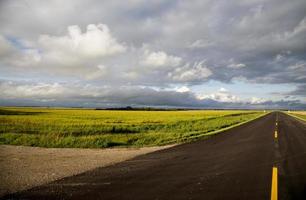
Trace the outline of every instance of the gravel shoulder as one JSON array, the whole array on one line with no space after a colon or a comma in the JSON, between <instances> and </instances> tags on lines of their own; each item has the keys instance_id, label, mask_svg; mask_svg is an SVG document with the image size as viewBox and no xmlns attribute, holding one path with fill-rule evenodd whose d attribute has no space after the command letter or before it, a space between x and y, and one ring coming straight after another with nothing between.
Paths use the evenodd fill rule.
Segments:
<instances>
[{"instance_id":1,"label":"gravel shoulder","mask_svg":"<svg viewBox=\"0 0 306 200\"><path fill-rule=\"evenodd\" d=\"M11 193L27 189L66 177L75 175L93 169L110 165L130 159L139 155L145 154L174 146L172 145L157 147L131 148L92 149L82 149L60 148L44 148L20 146L0 145L0 196Z\"/></svg>"}]
</instances>

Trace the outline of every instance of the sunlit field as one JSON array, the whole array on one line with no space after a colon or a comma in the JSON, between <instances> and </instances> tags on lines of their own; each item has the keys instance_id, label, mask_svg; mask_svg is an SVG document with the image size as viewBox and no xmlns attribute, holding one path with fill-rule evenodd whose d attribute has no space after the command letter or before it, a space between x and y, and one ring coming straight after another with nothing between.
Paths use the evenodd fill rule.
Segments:
<instances>
[{"instance_id":1,"label":"sunlit field","mask_svg":"<svg viewBox=\"0 0 306 200\"><path fill-rule=\"evenodd\" d=\"M306 120L306 111L292 111L287 114L291 114L300 118Z\"/></svg>"},{"instance_id":2,"label":"sunlit field","mask_svg":"<svg viewBox=\"0 0 306 200\"><path fill-rule=\"evenodd\" d=\"M102 148L116 146L146 146L161 145L184 142L207 137L214 134L218 131L250 120L265 114L263 111L252 111L230 110L223 111L207 110L177 111L123 111L72 109L25 108L0 108L0 144L26 145L30 146L55 147Z\"/></svg>"}]
</instances>

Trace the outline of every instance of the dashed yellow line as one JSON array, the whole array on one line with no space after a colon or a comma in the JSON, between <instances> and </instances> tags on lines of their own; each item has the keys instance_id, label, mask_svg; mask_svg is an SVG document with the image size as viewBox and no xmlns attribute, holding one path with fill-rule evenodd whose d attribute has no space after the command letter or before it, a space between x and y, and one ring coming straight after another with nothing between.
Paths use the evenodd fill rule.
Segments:
<instances>
[{"instance_id":1,"label":"dashed yellow line","mask_svg":"<svg viewBox=\"0 0 306 200\"><path fill-rule=\"evenodd\" d=\"M276 167L273 167L272 172L272 179L271 194L271 200L277 200L278 198L278 171Z\"/></svg>"},{"instance_id":2,"label":"dashed yellow line","mask_svg":"<svg viewBox=\"0 0 306 200\"><path fill-rule=\"evenodd\" d=\"M271 200L277 200L278 198L278 171L277 167L273 167L272 170L272 176L271 193ZM276 116L275 128L274 137L276 140L278 136L278 116Z\"/></svg>"},{"instance_id":3,"label":"dashed yellow line","mask_svg":"<svg viewBox=\"0 0 306 200\"><path fill-rule=\"evenodd\" d=\"M275 130L275 131L274 136L277 140L278 134L277 130Z\"/></svg>"}]
</instances>

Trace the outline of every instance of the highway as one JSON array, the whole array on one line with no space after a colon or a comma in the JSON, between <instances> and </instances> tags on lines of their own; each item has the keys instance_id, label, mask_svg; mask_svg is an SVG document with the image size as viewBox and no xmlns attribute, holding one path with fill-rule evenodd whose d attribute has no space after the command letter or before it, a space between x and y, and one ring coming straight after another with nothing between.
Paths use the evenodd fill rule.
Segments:
<instances>
[{"instance_id":1,"label":"highway","mask_svg":"<svg viewBox=\"0 0 306 200\"><path fill-rule=\"evenodd\" d=\"M166 199L246 199L250 200L257 199L306 199L306 123L281 112L273 112L262 117L214 136L208 139L180 145L167 149L138 157L121 163L87 172L60 180L19 193L8 195L4 199L100 199L106 200L111 199Z\"/></svg>"}]
</instances>

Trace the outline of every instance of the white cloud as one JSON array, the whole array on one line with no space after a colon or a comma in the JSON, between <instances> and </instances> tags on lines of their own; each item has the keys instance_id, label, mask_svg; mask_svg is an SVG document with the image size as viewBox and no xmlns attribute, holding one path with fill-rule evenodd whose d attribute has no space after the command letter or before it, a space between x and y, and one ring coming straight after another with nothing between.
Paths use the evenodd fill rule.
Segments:
<instances>
[{"instance_id":1,"label":"white cloud","mask_svg":"<svg viewBox=\"0 0 306 200\"><path fill-rule=\"evenodd\" d=\"M182 60L183 59L179 57L166 54L164 51L152 52L148 51L150 50L145 50L143 60L141 60L141 64L146 66L150 66L158 68L161 67L175 67L181 64Z\"/></svg>"},{"instance_id":2,"label":"white cloud","mask_svg":"<svg viewBox=\"0 0 306 200\"><path fill-rule=\"evenodd\" d=\"M261 104L266 102L268 100L262 99L264 98L252 97L250 101L251 104Z\"/></svg>"},{"instance_id":3,"label":"white cloud","mask_svg":"<svg viewBox=\"0 0 306 200\"><path fill-rule=\"evenodd\" d=\"M34 83L22 84L21 84L15 82L9 81L7 82L0 82L0 88L2 92L3 97L10 98L22 98L29 97L33 98L38 97L38 98L43 97L51 97L61 95L64 93L65 89L61 84L55 83L50 84L44 83L32 84Z\"/></svg>"},{"instance_id":4,"label":"white cloud","mask_svg":"<svg viewBox=\"0 0 306 200\"><path fill-rule=\"evenodd\" d=\"M79 26L69 26L67 29L67 34L58 36L56 35L40 35L38 39L34 41L21 40L17 39L14 45L0 34L0 54L2 63L4 68L13 69L17 69L16 72L21 72L23 75L25 71L31 71L43 75L54 76L58 77L63 76L75 77L88 80L94 80L104 78L109 71L106 66L110 67L106 63L111 57L119 55L127 51L127 47L123 44L118 42L112 35L107 25L101 24L95 25L90 23L83 34Z\"/></svg>"},{"instance_id":5,"label":"white cloud","mask_svg":"<svg viewBox=\"0 0 306 200\"><path fill-rule=\"evenodd\" d=\"M118 43L116 39L112 36L109 29L107 25L103 24L99 24L97 25L93 24L89 24L87 27L86 32L82 33L80 27L76 25L67 27L68 32L67 35L59 36L41 35L38 40L39 45L47 55L56 57L54 56L64 57L62 56L76 57L80 56L84 58L92 58L99 57L108 56L124 52L127 48L122 44Z\"/></svg>"},{"instance_id":6,"label":"white cloud","mask_svg":"<svg viewBox=\"0 0 306 200\"><path fill-rule=\"evenodd\" d=\"M207 99L213 100L217 102L224 103L238 104L243 105L255 105L253 106L260 105L264 105L267 103L271 103L271 100L270 102L265 99L256 97L249 98L243 99L233 94L228 90L222 87L217 92L208 94L202 93L196 95L196 97L200 100L209 100Z\"/></svg>"},{"instance_id":7,"label":"white cloud","mask_svg":"<svg viewBox=\"0 0 306 200\"><path fill-rule=\"evenodd\" d=\"M207 99L211 99L220 102L231 103L235 103L242 102L242 100L238 97L230 93L227 89L223 88L220 88L217 92L209 94L199 94L198 93L197 98L201 100Z\"/></svg>"},{"instance_id":8,"label":"white cloud","mask_svg":"<svg viewBox=\"0 0 306 200\"><path fill-rule=\"evenodd\" d=\"M175 88L175 91L183 93L186 92L190 92L190 88L189 88L186 86L181 86L183 87Z\"/></svg>"},{"instance_id":9,"label":"white cloud","mask_svg":"<svg viewBox=\"0 0 306 200\"><path fill-rule=\"evenodd\" d=\"M245 67L246 67L246 65L242 63L238 63L236 64L232 64L228 65L229 68L238 69Z\"/></svg>"},{"instance_id":10,"label":"white cloud","mask_svg":"<svg viewBox=\"0 0 306 200\"><path fill-rule=\"evenodd\" d=\"M219 89L219 92L223 92L224 93L228 92L228 90L222 87Z\"/></svg>"},{"instance_id":11,"label":"white cloud","mask_svg":"<svg viewBox=\"0 0 306 200\"><path fill-rule=\"evenodd\" d=\"M229 61L230 64L226 66L229 68L236 69L238 69L246 67L246 64L242 63L236 63L234 59L232 57Z\"/></svg>"},{"instance_id":12,"label":"white cloud","mask_svg":"<svg viewBox=\"0 0 306 200\"><path fill-rule=\"evenodd\" d=\"M204 39L206 40L202 39L200 39L195 41L189 45L189 48L195 49L200 48L205 48L210 47L214 45L214 42L209 40L210 39Z\"/></svg>"},{"instance_id":13,"label":"white cloud","mask_svg":"<svg viewBox=\"0 0 306 200\"><path fill-rule=\"evenodd\" d=\"M103 69L104 70L99 69L99 66L104 66L104 61L112 56L120 54L126 51L127 47L123 44L119 43L111 34L108 27L103 24L93 25L95 24L89 24L85 32L83 34L79 26L69 26L67 34L59 36L51 35L40 35L37 41L24 41L22 49L16 47L15 50L10 59L6 59L11 68L18 67L18 69L22 71L31 69L37 73L46 74L49 76L67 76L85 79L97 79L105 76L107 70ZM30 43L30 47L24 46Z\"/></svg>"},{"instance_id":14,"label":"white cloud","mask_svg":"<svg viewBox=\"0 0 306 200\"><path fill-rule=\"evenodd\" d=\"M192 66L188 63L182 67L177 68L172 72L168 73L168 76L172 78L174 80L184 82L190 82L203 81L207 79L208 77L212 75L212 73L210 69L204 65L205 61L201 61L203 62L197 62Z\"/></svg>"}]
</instances>

